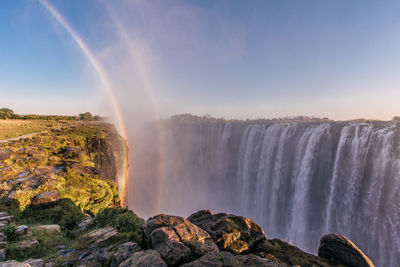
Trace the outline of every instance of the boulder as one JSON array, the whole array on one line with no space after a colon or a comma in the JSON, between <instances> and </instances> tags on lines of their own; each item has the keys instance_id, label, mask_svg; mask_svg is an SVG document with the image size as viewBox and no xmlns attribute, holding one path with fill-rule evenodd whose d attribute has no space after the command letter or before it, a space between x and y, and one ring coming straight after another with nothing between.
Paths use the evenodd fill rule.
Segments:
<instances>
[{"instance_id":1,"label":"boulder","mask_svg":"<svg viewBox=\"0 0 400 267\"><path fill-rule=\"evenodd\" d=\"M78 224L78 228L77 232L78 234L84 232L88 229L90 225L93 221L94 220L90 218L82 221Z\"/></svg>"},{"instance_id":2,"label":"boulder","mask_svg":"<svg viewBox=\"0 0 400 267\"><path fill-rule=\"evenodd\" d=\"M139 245L137 243L133 242L127 242L122 244L121 244L118 249L114 254L112 257L111 267L116 267L122 262L133 255L136 252L140 251L141 249Z\"/></svg>"},{"instance_id":3,"label":"boulder","mask_svg":"<svg viewBox=\"0 0 400 267\"><path fill-rule=\"evenodd\" d=\"M115 228L111 227L103 227L98 229L97 229L90 232L84 235L83 234L83 238L88 239L89 245L90 243L89 248L91 249L100 247L105 246L115 240L118 236L118 232Z\"/></svg>"},{"instance_id":4,"label":"boulder","mask_svg":"<svg viewBox=\"0 0 400 267\"><path fill-rule=\"evenodd\" d=\"M235 253L247 253L252 251L257 245L259 243L266 239L266 235L260 226L252 220L250 219L235 215L222 213L216 214L209 210L202 210L191 215L188 219L190 221L194 224L207 231L221 250L226 250Z\"/></svg>"},{"instance_id":5,"label":"boulder","mask_svg":"<svg viewBox=\"0 0 400 267\"><path fill-rule=\"evenodd\" d=\"M10 261L0 262L0 267L27 267L27 265L23 263L13 260L8 260Z\"/></svg>"},{"instance_id":6,"label":"boulder","mask_svg":"<svg viewBox=\"0 0 400 267\"><path fill-rule=\"evenodd\" d=\"M10 215L6 212L0 212L0 217L5 217Z\"/></svg>"},{"instance_id":7,"label":"boulder","mask_svg":"<svg viewBox=\"0 0 400 267\"><path fill-rule=\"evenodd\" d=\"M166 267L168 266L164 261L161 256L157 251L150 249L149 250L141 251L135 253L129 258L122 262L118 267Z\"/></svg>"},{"instance_id":8,"label":"boulder","mask_svg":"<svg viewBox=\"0 0 400 267\"><path fill-rule=\"evenodd\" d=\"M329 261L325 259L305 252L293 245L279 239L273 239L271 240L266 240L258 244L255 250L254 254L266 258L283 263L289 264L291 266L317 266L330 267L333 265Z\"/></svg>"},{"instance_id":9,"label":"boulder","mask_svg":"<svg viewBox=\"0 0 400 267\"><path fill-rule=\"evenodd\" d=\"M164 257L165 261L169 264L183 263L192 261L208 253L217 253L220 251L207 232L184 218L177 216L171 216L162 214L153 217L146 221L143 226L144 240L147 246L156 250ZM168 251L175 252L171 259Z\"/></svg>"},{"instance_id":10,"label":"boulder","mask_svg":"<svg viewBox=\"0 0 400 267\"><path fill-rule=\"evenodd\" d=\"M150 237L152 246L155 250L159 252L165 261L168 265L173 266L186 262L190 261L192 255L191 250L180 241L179 237L174 230L168 227L161 227L156 229L152 232Z\"/></svg>"},{"instance_id":11,"label":"boulder","mask_svg":"<svg viewBox=\"0 0 400 267\"><path fill-rule=\"evenodd\" d=\"M0 150L0 161L3 161L11 157L12 153L12 151L8 149L4 149Z\"/></svg>"},{"instance_id":12,"label":"boulder","mask_svg":"<svg viewBox=\"0 0 400 267\"><path fill-rule=\"evenodd\" d=\"M44 260L42 259L30 259L28 260L24 262L23 261L24 266L39 267L44 267Z\"/></svg>"},{"instance_id":13,"label":"boulder","mask_svg":"<svg viewBox=\"0 0 400 267\"><path fill-rule=\"evenodd\" d=\"M205 266L212 267L220 267L224 266L222 259L220 256L220 254L213 253L209 253L205 255L194 261L181 265L181 267L201 267Z\"/></svg>"},{"instance_id":14,"label":"boulder","mask_svg":"<svg viewBox=\"0 0 400 267\"><path fill-rule=\"evenodd\" d=\"M17 235L22 235L27 233L29 229L30 228L26 225L21 225L17 227L14 232Z\"/></svg>"},{"instance_id":15,"label":"boulder","mask_svg":"<svg viewBox=\"0 0 400 267\"><path fill-rule=\"evenodd\" d=\"M4 217L0 217L0 222L6 222L7 224L13 222L14 222L14 217L12 216L2 216Z\"/></svg>"},{"instance_id":16,"label":"boulder","mask_svg":"<svg viewBox=\"0 0 400 267\"><path fill-rule=\"evenodd\" d=\"M31 204L35 206L47 206L55 203L59 201L60 199L60 197L57 191L55 190L50 190L52 191L43 192L35 196L32 200Z\"/></svg>"},{"instance_id":17,"label":"boulder","mask_svg":"<svg viewBox=\"0 0 400 267\"><path fill-rule=\"evenodd\" d=\"M321 237L320 244L318 250L318 256L325 258L337 264L341 264L346 265L350 267L373 267L374 265L370 259L351 241L343 235L335 234L329 234Z\"/></svg>"},{"instance_id":18,"label":"boulder","mask_svg":"<svg viewBox=\"0 0 400 267\"><path fill-rule=\"evenodd\" d=\"M60 225L54 224L50 225L40 225L36 227L39 229L40 229L51 232L56 232L60 233L61 231Z\"/></svg>"}]
</instances>

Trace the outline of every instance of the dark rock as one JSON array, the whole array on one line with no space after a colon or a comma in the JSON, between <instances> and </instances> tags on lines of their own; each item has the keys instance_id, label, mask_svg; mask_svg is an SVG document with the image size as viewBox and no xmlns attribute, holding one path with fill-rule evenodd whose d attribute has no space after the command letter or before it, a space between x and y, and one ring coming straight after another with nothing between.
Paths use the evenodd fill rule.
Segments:
<instances>
[{"instance_id":1,"label":"dark rock","mask_svg":"<svg viewBox=\"0 0 400 267\"><path fill-rule=\"evenodd\" d=\"M14 218L11 214L11 216L6 216L0 217L0 222L4 221L8 223L14 222Z\"/></svg>"},{"instance_id":2,"label":"dark rock","mask_svg":"<svg viewBox=\"0 0 400 267\"><path fill-rule=\"evenodd\" d=\"M338 264L342 264L346 265L350 267L370 267L374 266L370 259L357 247L354 243L344 236L337 234L330 234L322 237L320 241L318 252L318 256L325 258L333 262Z\"/></svg>"},{"instance_id":3,"label":"dark rock","mask_svg":"<svg viewBox=\"0 0 400 267\"><path fill-rule=\"evenodd\" d=\"M12 153L12 151L8 149L3 149L1 150L0 151L0 161L2 161L7 159L11 157Z\"/></svg>"},{"instance_id":4,"label":"dark rock","mask_svg":"<svg viewBox=\"0 0 400 267\"><path fill-rule=\"evenodd\" d=\"M174 266L186 262L190 261L191 255L192 255L191 250L182 243L177 235L174 230L167 227L158 228L152 232L150 237L152 246L155 250L159 252L167 264Z\"/></svg>"},{"instance_id":5,"label":"dark rock","mask_svg":"<svg viewBox=\"0 0 400 267\"><path fill-rule=\"evenodd\" d=\"M279 262L288 264L291 266L317 266L330 267L333 265L325 259L305 252L295 246L283 241L279 239L273 239L271 240L265 240L256 246L254 254Z\"/></svg>"},{"instance_id":6,"label":"dark rock","mask_svg":"<svg viewBox=\"0 0 400 267\"><path fill-rule=\"evenodd\" d=\"M66 257L74 253L75 251L75 249L64 249L57 251L57 255L64 257Z\"/></svg>"},{"instance_id":7,"label":"dark rock","mask_svg":"<svg viewBox=\"0 0 400 267\"><path fill-rule=\"evenodd\" d=\"M226 250L235 253L246 253L252 251L255 246L259 243L266 239L266 235L260 226L252 220L244 217L223 213L215 214L211 211L207 210L203 210L193 214L187 219L192 222L192 223L207 231L221 250Z\"/></svg>"},{"instance_id":8,"label":"dark rock","mask_svg":"<svg viewBox=\"0 0 400 267\"><path fill-rule=\"evenodd\" d=\"M64 153L64 157L69 158L74 158L79 156L79 155L82 151L83 150L78 147L75 147L67 149Z\"/></svg>"},{"instance_id":9,"label":"dark rock","mask_svg":"<svg viewBox=\"0 0 400 267\"><path fill-rule=\"evenodd\" d=\"M117 182L117 178L122 174L123 170L123 166L126 160L124 150L128 151L128 148L125 140L119 136L116 131L108 134L105 138L97 136L89 137L85 140L85 148L88 155L91 153L95 153L94 157L95 167L101 179L105 180L109 180Z\"/></svg>"},{"instance_id":10,"label":"dark rock","mask_svg":"<svg viewBox=\"0 0 400 267\"><path fill-rule=\"evenodd\" d=\"M121 244L118 249L114 254L112 257L111 267L116 267L122 262L133 255L134 253L139 251L141 250L140 246L136 243L132 242L127 242L122 244Z\"/></svg>"},{"instance_id":11,"label":"dark rock","mask_svg":"<svg viewBox=\"0 0 400 267\"><path fill-rule=\"evenodd\" d=\"M214 267L221 267L223 266L223 262L222 259L219 254L213 253L209 253L205 255L194 261L181 265L181 267L201 267L205 266Z\"/></svg>"},{"instance_id":12,"label":"dark rock","mask_svg":"<svg viewBox=\"0 0 400 267\"><path fill-rule=\"evenodd\" d=\"M0 261L5 261L6 259L6 249L0 249Z\"/></svg>"},{"instance_id":13,"label":"dark rock","mask_svg":"<svg viewBox=\"0 0 400 267\"><path fill-rule=\"evenodd\" d=\"M97 169L93 167L85 166L80 165L82 164L77 163L73 163L69 165L69 168L80 174L86 175L84 174L91 175L98 175L99 173Z\"/></svg>"},{"instance_id":14,"label":"dark rock","mask_svg":"<svg viewBox=\"0 0 400 267\"><path fill-rule=\"evenodd\" d=\"M153 217L146 221L143 226L144 240L148 247L156 249L164 258L169 265L172 262L178 262L182 263L192 261L208 253L217 253L220 251L207 232L184 218L177 216L171 216L162 214ZM175 258L171 259L167 258L169 255L168 250L175 251Z\"/></svg>"},{"instance_id":15,"label":"dark rock","mask_svg":"<svg viewBox=\"0 0 400 267\"><path fill-rule=\"evenodd\" d=\"M21 225L17 227L14 232L17 235L22 235L27 233L29 229L30 228L26 225Z\"/></svg>"},{"instance_id":16,"label":"dark rock","mask_svg":"<svg viewBox=\"0 0 400 267\"><path fill-rule=\"evenodd\" d=\"M161 256L157 251L150 249L149 250L141 251L137 252L132 256L126 260L121 263L118 267L166 267L168 266L164 261Z\"/></svg>"},{"instance_id":17,"label":"dark rock","mask_svg":"<svg viewBox=\"0 0 400 267\"><path fill-rule=\"evenodd\" d=\"M97 257L97 262L101 264L98 265L105 266L109 266L112 259L113 255L115 252L114 246L112 244L111 246L107 246L109 247L99 249Z\"/></svg>"},{"instance_id":18,"label":"dark rock","mask_svg":"<svg viewBox=\"0 0 400 267\"><path fill-rule=\"evenodd\" d=\"M35 196L32 200L31 204L35 206L48 206L57 203L60 199L58 192L55 190L50 190L52 191L43 192Z\"/></svg>"},{"instance_id":19,"label":"dark rock","mask_svg":"<svg viewBox=\"0 0 400 267\"><path fill-rule=\"evenodd\" d=\"M93 219L89 218L91 219L87 219L82 221L78 224L78 228L77 232L78 234L84 232L88 230L90 225L93 221Z\"/></svg>"},{"instance_id":20,"label":"dark rock","mask_svg":"<svg viewBox=\"0 0 400 267\"><path fill-rule=\"evenodd\" d=\"M54 248L57 250L57 251L62 250L66 248L66 246L62 244L58 245Z\"/></svg>"},{"instance_id":21,"label":"dark rock","mask_svg":"<svg viewBox=\"0 0 400 267\"><path fill-rule=\"evenodd\" d=\"M92 231L84 235L83 234L83 238L88 239L89 243L90 243L89 248L91 249L96 248L103 247L116 240L118 236L118 232L115 228L111 227L104 227Z\"/></svg>"}]
</instances>

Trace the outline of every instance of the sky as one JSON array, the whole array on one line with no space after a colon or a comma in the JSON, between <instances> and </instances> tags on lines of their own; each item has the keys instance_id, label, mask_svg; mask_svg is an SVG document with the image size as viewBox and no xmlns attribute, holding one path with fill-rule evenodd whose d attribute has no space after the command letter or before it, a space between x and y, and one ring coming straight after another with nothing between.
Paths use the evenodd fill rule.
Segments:
<instances>
[{"instance_id":1,"label":"sky","mask_svg":"<svg viewBox=\"0 0 400 267\"><path fill-rule=\"evenodd\" d=\"M0 1L0 107L8 107L19 113L62 114L76 114L86 111L102 115L112 115L115 108L109 99L115 97L126 121L136 116L167 117L174 114L189 113L228 118L268 118L301 115L324 117L340 120L360 118L389 119L400 114L400 1L333 1L311 0L275 1L195 0L177 1L146 0L48 0L85 44L99 63L113 91L111 96L88 57L71 35L49 11L42 2L34 0Z\"/></svg>"}]
</instances>

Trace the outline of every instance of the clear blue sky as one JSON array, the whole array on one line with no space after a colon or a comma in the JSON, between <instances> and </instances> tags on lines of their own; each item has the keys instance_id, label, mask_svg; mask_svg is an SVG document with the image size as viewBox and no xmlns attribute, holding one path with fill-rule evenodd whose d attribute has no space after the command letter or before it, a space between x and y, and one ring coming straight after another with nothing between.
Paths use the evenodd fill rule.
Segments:
<instances>
[{"instance_id":1,"label":"clear blue sky","mask_svg":"<svg viewBox=\"0 0 400 267\"><path fill-rule=\"evenodd\" d=\"M231 1L147 1L55 0L50 1L85 42L102 65L111 82L118 100L126 115L130 112L146 112L146 107L156 108L161 116L187 112L234 118L276 117L290 115L312 115L337 119L348 119L362 117L388 119L400 113L400 1L394 1ZM89 61L68 33L38 1L9 0L0 2L0 106L7 106L20 113L73 114L87 110L97 113L103 113L110 108L107 95L103 93L101 84Z\"/></svg>"}]
</instances>

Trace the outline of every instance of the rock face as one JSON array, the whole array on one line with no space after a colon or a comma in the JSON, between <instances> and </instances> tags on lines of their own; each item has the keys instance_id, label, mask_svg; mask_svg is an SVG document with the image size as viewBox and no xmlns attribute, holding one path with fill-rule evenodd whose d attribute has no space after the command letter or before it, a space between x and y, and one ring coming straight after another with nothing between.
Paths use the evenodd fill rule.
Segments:
<instances>
[{"instance_id":1,"label":"rock face","mask_svg":"<svg viewBox=\"0 0 400 267\"><path fill-rule=\"evenodd\" d=\"M370 259L352 242L344 236L336 234L330 234L322 237L320 243L318 251L318 256L328 259L339 264L343 264L352 267L372 267L374 266Z\"/></svg>"},{"instance_id":2,"label":"rock face","mask_svg":"<svg viewBox=\"0 0 400 267\"><path fill-rule=\"evenodd\" d=\"M125 140L123 139L116 133L109 133L105 138L97 136L92 137L88 137L85 142L85 146L86 150L89 154L93 152L100 152L95 155L94 159L95 167L98 172L101 179L106 180L110 180L116 182L118 177L120 177L125 158L124 157L124 150L128 150Z\"/></svg>"},{"instance_id":3,"label":"rock face","mask_svg":"<svg viewBox=\"0 0 400 267\"><path fill-rule=\"evenodd\" d=\"M218 254L218 248L207 232L184 218L177 216L171 216L162 214L151 218L143 225L144 241L147 246L154 249L161 254L167 264L175 266L176 265L192 261L208 253Z\"/></svg>"},{"instance_id":4,"label":"rock face","mask_svg":"<svg viewBox=\"0 0 400 267\"><path fill-rule=\"evenodd\" d=\"M44 192L39 194L33 198L31 204L35 206L46 206L51 205L59 201L60 199L60 197L57 191L56 190L52 190L50 191Z\"/></svg>"},{"instance_id":5,"label":"rock face","mask_svg":"<svg viewBox=\"0 0 400 267\"><path fill-rule=\"evenodd\" d=\"M120 264L119 267L166 267L168 266L163 260L158 252L154 250L149 249L149 250L138 252L134 254L133 255L133 256L129 258Z\"/></svg>"},{"instance_id":6,"label":"rock face","mask_svg":"<svg viewBox=\"0 0 400 267\"><path fill-rule=\"evenodd\" d=\"M252 249L260 242L266 239L266 235L260 226L252 220L244 217L223 213L215 214L209 210L203 210L191 215L188 219L190 221L194 224L206 230L221 250L226 250L235 253L244 253Z\"/></svg>"}]
</instances>

